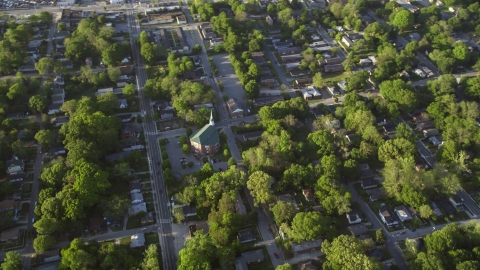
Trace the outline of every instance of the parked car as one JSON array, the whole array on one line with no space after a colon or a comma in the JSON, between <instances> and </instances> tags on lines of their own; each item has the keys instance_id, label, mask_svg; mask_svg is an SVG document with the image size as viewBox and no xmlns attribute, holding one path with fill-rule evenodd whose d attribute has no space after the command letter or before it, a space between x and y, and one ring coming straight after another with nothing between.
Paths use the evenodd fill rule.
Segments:
<instances>
[{"instance_id":1,"label":"parked car","mask_svg":"<svg viewBox=\"0 0 480 270\"><path fill-rule=\"evenodd\" d=\"M278 260L279 256L275 251L274 255Z\"/></svg>"}]
</instances>

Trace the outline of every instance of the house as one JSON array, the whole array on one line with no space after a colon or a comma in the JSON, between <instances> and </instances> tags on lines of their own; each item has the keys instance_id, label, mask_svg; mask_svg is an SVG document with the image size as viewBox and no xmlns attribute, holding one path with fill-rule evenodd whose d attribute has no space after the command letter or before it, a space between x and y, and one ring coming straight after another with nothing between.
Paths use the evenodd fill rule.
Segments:
<instances>
[{"instance_id":1,"label":"house","mask_svg":"<svg viewBox=\"0 0 480 270\"><path fill-rule=\"evenodd\" d=\"M456 211L455 207L453 207L449 200L445 199L440 199L442 200L435 200L436 205L438 205L438 208L447 216L453 215Z\"/></svg>"},{"instance_id":2,"label":"house","mask_svg":"<svg viewBox=\"0 0 480 270\"><path fill-rule=\"evenodd\" d=\"M60 107L63 105L60 103L51 103L48 107L48 115L52 115L60 112Z\"/></svg>"},{"instance_id":3,"label":"house","mask_svg":"<svg viewBox=\"0 0 480 270\"><path fill-rule=\"evenodd\" d=\"M372 65L373 64L372 60L371 60L368 58L363 58L365 59L360 59L359 64L360 66L364 67L368 67Z\"/></svg>"},{"instance_id":4,"label":"house","mask_svg":"<svg viewBox=\"0 0 480 270\"><path fill-rule=\"evenodd\" d=\"M48 151L48 154L51 156L56 157L54 156L62 155L66 154L66 150L65 147L61 146L56 146L58 147L50 147Z\"/></svg>"},{"instance_id":5,"label":"house","mask_svg":"<svg viewBox=\"0 0 480 270\"><path fill-rule=\"evenodd\" d=\"M241 215L247 215L247 213L246 208L240 195L238 191L236 192L236 196L234 204L236 212Z\"/></svg>"},{"instance_id":6,"label":"house","mask_svg":"<svg viewBox=\"0 0 480 270\"><path fill-rule=\"evenodd\" d=\"M336 65L325 65L324 68L325 73L329 73L342 72L344 71L344 69L343 65L339 64L334 64Z\"/></svg>"},{"instance_id":7,"label":"house","mask_svg":"<svg viewBox=\"0 0 480 270\"><path fill-rule=\"evenodd\" d=\"M376 187L378 186L378 182L374 179L373 178L370 178L362 180L361 185L363 189L367 189Z\"/></svg>"},{"instance_id":8,"label":"house","mask_svg":"<svg viewBox=\"0 0 480 270\"><path fill-rule=\"evenodd\" d=\"M296 255L313 252L319 250L320 250L321 244L322 244L322 240L318 239L320 240L309 241L305 241L300 243L292 243L291 249L293 254Z\"/></svg>"},{"instance_id":9,"label":"house","mask_svg":"<svg viewBox=\"0 0 480 270\"><path fill-rule=\"evenodd\" d=\"M364 180L373 178L375 175L375 174L371 169L367 168L366 169L362 169L361 172L361 176L360 174L359 180Z\"/></svg>"},{"instance_id":10,"label":"house","mask_svg":"<svg viewBox=\"0 0 480 270\"><path fill-rule=\"evenodd\" d=\"M65 116L61 117L56 117L52 119L52 125L56 127L59 127L66 123L68 123L69 119L69 117Z\"/></svg>"},{"instance_id":11,"label":"house","mask_svg":"<svg viewBox=\"0 0 480 270\"><path fill-rule=\"evenodd\" d=\"M452 195L454 196L449 197L449 200L453 207L458 210L463 210L464 206L464 202L462 198L457 195Z\"/></svg>"},{"instance_id":12,"label":"house","mask_svg":"<svg viewBox=\"0 0 480 270\"><path fill-rule=\"evenodd\" d=\"M366 190L367 195L369 195L369 198L371 202L376 201L380 199L382 199L386 197L386 194L384 190L379 188L375 189L370 189Z\"/></svg>"},{"instance_id":13,"label":"house","mask_svg":"<svg viewBox=\"0 0 480 270\"><path fill-rule=\"evenodd\" d=\"M315 270L319 269L320 265L316 262L317 261L312 259L306 262L300 263L299 268L299 270ZM312 4L310 4L310 7L312 7ZM317 1L319 0L315 0Z\"/></svg>"},{"instance_id":14,"label":"house","mask_svg":"<svg viewBox=\"0 0 480 270\"><path fill-rule=\"evenodd\" d=\"M256 240L256 238L251 230L241 230L243 231L239 231L237 235L237 238L241 244L252 242Z\"/></svg>"},{"instance_id":15,"label":"house","mask_svg":"<svg viewBox=\"0 0 480 270\"><path fill-rule=\"evenodd\" d=\"M438 136L440 135L440 131L439 133L438 129L426 129L428 130L423 130L424 136L426 138L434 136Z\"/></svg>"},{"instance_id":16,"label":"house","mask_svg":"<svg viewBox=\"0 0 480 270\"><path fill-rule=\"evenodd\" d=\"M18 240L20 237L20 227L16 227L8 230L4 230L1 232L0 239L1 242L8 242Z\"/></svg>"},{"instance_id":17,"label":"house","mask_svg":"<svg viewBox=\"0 0 480 270\"><path fill-rule=\"evenodd\" d=\"M431 121L427 121L418 123L417 124L415 128L416 131L420 131L428 129L435 128L435 126L433 122Z\"/></svg>"},{"instance_id":18,"label":"house","mask_svg":"<svg viewBox=\"0 0 480 270\"><path fill-rule=\"evenodd\" d=\"M92 231L96 231L100 230L102 225L103 219L100 217L91 217L89 221L89 230Z\"/></svg>"},{"instance_id":19,"label":"house","mask_svg":"<svg viewBox=\"0 0 480 270\"><path fill-rule=\"evenodd\" d=\"M134 184L130 184L129 189L130 194L136 193L140 193L142 189L142 184L138 183L132 183Z\"/></svg>"},{"instance_id":20,"label":"house","mask_svg":"<svg viewBox=\"0 0 480 270\"><path fill-rule=\"evenodd\" d=\"M273 21L272 17L268 15L265 20L266 20L267 24L271 26L271 24L272 26L274 22Z\"/></svg>"},{"instance_id":21,"label":"house","mask_svg":"<svg viewBox=\"0 0 480 270\"><path fill-rule=\"evenodd\" d=\"M281 60L284 64L287 63L295 63L299 62L304 58L303 55L299 54L292 54L290 55L282 55L280 56Z\"/></svg>"},{"instance_id":22,"label":"house","mask_svg":"<svg viewBox=\"0 0 480 270\"><path fill-rule=\"evenodd\" d=\"M328 130L329 129L339 129L341 125L339 120L338 119L334 119L332 120L326 120L325 124Z\"/></svg>"},{"instance_id":23,"label":"house","mask_svg":"<svg viewBox=\"0 0 480 270\"><path fill-rule=\"evenodd\" d=\"M23 181L25 178L25 173L21 172L23 173L16 173L8 175L7 178L8 181L11 182Z\"/></svg>"},{"instance_id":24,"label":"house","mask_svg":"<svg viewBox=\"0 0 480 270\"><path fill-rule=\"evenodd\" d=\"M355 45L354 43L348 36L344 35L341 40L347 47L351 47Z\"/></svg>"},{"instance_id":25,"label":"house","mask_svg":"<svg viewBox=\"0 0 480 270\"><path fill-rule=\"evenodd\" d=\"M442 212L435 202L433 202L430 204L433 212L437 217L439 217L443 216L443 213Z\"/></svg>"},{"instance_id":26,"label":"house","mask_svg":"<svg viewBox=\"0 0 480 270\"><path fill-rule=\"evenodd\" d=\"M299 208L294 197L290 194L289 193L285 193L285 194L278 195L276 198L277 203L282 202L288 203L292 203L297 211Z\"/></svg>"},{"instance_id":27,"label":"house","mask_svg":"<svg viewBox=\"0 0 480 270\"><path fill-rule=\"evenodd\" d=\"M23 160L19 160L19 159L15 157L14 159L6 161L6 172L9 174L13 174L23 172L25 165Z\"/></svg>"},{"instance_id":28,"label":"house","mask_svg":"<svg viewBox=\"0 0 480 270\"><path fill-rule=\"evenodd\" d=\"M164 100L160 100L158 101L157 101L152 105L154 109L159 111L160 117L162 119L170 119L174 117L174 110L173 108L168 101Z\"/></svg>"},{"instance_id":29,"label":"house","mask_svg":"<svg viewBox=\"0 0 480 270\"><path fill-rule=\"evenodd\" d=\"M361 213L355 210L351 210L350 212L346 213L347 221L348 219L349 224L355 224L360 223L362 222L362 218Z\"/></svg>"},{"instance_id":30,"label":"house","mask_svg":"<svg viewBox=\"0 0 480 270\"><path fill-rule=\"evenodd\" d=\"M201 23L199 27L200 32L202 35L204 40L205 39L209 39L216 38L217 36L217 34L213 31L211 23Z\"/></svg>"},{"instance_id":31,"label":"house","mask_svg":"<svg viewBox=\"0 0 480 270\"><path fill-rule=\"evenodd\" d=\"M187 22L186 16L184 15L179 15L181 16L177 16L176 19L177 23L180 24L186 24Z\"/></svg>"},{"instance_id":32,"label":"house","mask_svg":"<svg viewBox=\"0 0 480 270\"><path fill-rule=\"evenodd\" d=\"M284 101L284 100L283 96L279 95L277 96L266 96L254 98L253 101L254 106L266 106L275 104L277 102Z\"/></svg>"},{"instance_id":33,"label":"house","mask_svg":"<svg viewBox=\"0 0 480 270\"><path fill-rule=\"evenodd\" d=\"M284 48L293 46L293 41L291 40L287 40L283 41L279 41L275 43L274 42L274 47L276 51L279 48Z\"/></svg>"},{"instance_id":34,"label":"house","mask_svg":"<svg viewBox=\"0 0 480 270\"><path fill-rule=\"evenodd\" d=\"M274 77L270 74L264 74L266 75L261 75L260 78L260 84L275 84L276 81L275 77Z\"/></svg>"},{"instance_id":35,"label":"house","mask_svg":"<svg viewBox=\"0 0 480 270\"><path fill-rule=\"evenodd\" d=\"M267 60L266 62L265 58L261 57L263 58L255 58L253 59L254 63L255 63L260 66L266 65L267 64Z\"/></svg>"},{"instance_id":36,"label":"house","mask_svg":"<svg viewBox=\"0 0 480 270\"><path fill-rule=\"evenodd\" d=\"M220 145L220 141L217 129L215 128L215 124L213 118L213 112L211 112L210 123L205 125L203 128L196 131L189 137L191 145L191 151L198 154L203 155L208 155L213 156L218 150Z\"/></svg>"},{"instance_id":37,"label":"house","mask_svg":"<svg viewBox=\"0 0 480 270\"><path fill-rule=\"evenodd\" d=\"M317 60L318 64L322 67L326 65L335 65L343 63L341 62L343 61L339 58L328 58L330 59Z\"/></svg>"},{"instance_id":38,"label":"house","mask_svg":"<svg viewBox=\"0 0 480 270\"><path fill-rule=\"evenodd\" d=\"M17 201L17 202L13 200L2 200L4 201L0 201L0 212L5 212L15 210L15 211L21 209L21 202Z\"/></svg>"},{"instance_id":39,"label":"house","mask_svg":"<svg viewBox=\"0 0 480 270\"><path fill-rule=\"evenodd\" d=\"M122 115L117 115L115 116L121 120L121 122L125 123L128 122L133 119L133 115L131 114L120 114Z\"/></svg>"},{"instance_id":40,"label":"house","mask_svg":"<svg viewBox=\"0 0 480 270\"><path fill-rule=\"evenodd\" d=\"M314 48L321 47L326 45L328 44L324 41L318 41L314 42L310 44L309 43L309 47Z\"/></svg>"},{"instance_id":41,"label":"house","mask_svg":"<svg viewBox=\"0 0 480 270\"><path fill-rule=\"evenodd\" d=\"M393 217L393 215L389 209L385 204L381 204L379 211L379 215L382 221L389 227L393 226L398 225L398 221Z\"/></svg>"},{"instance_id":42,"label":"house","mask_svg":"<svg viewBox=\"0 0 480 270\"><path fill-rule=\"evenodd\" d=\"M141 224L144 224L153 223L155 219L154 218L154 213L152 212L147 212L149 213L145 213L147 214L141 218Z\"/></svg>"},{"instance_id":43,"label":"house","mask_svg":"<svg viewBox=\"0 0 480 270\"><path fill-rule=\"evenodd\" d=\"M119 99L118 98L117 103L118 108L123 109L127 108L128 106L127 100L125 99Z\"/></svg>"},{"instance_id":44,"label":"house","mask_svg":"<svg viewBox=\"0 0 480 270\"><path fill-rule=\"evenodd\" d=\"M260 131L256 131L245 133L242 134L243 140L246 141L255 141L262 137L261 136L265 132L262 130Z\"/></svg>"},{"instance_id":45,"label":"house","mask_svg":"<svg viewBox=\"0 0 480 270\"><path fill-rule=\"evenodd\" d=\"M302 89L300 90L304 99L307 100L317 99L321 99L322 97L321 93L320 92L316 87L312 86L308 86L307 89Z\"/></svg>"},{"instance_id":46,"label":"house","mask_svg":"<svg viewBox=\"0 0 480 270\"><path fill-rule=\"evenodd\" d=\"M209 226L207 222L205 221L197 221L195 224L196 229L197 231L201 230L205 233L203 234L208 234L209 232Z\"/></svg>"},{"instance_id":47,"label":"house","mask_svg":"<svg viewBox=\"0 0 480 270\"><path fill-rule=\"evenodd\" d=\"M337 90L335 86L328 86L326 87L328 92L333 96L336 96L341 94L342 93L338 90Z\"/></svg>"},{"instance_id":48,"label":"house","mask_svg":"<svg viewBox=\"0 0 480 270\"><path fill-rule=\"evenodd\" d=\"M417 75L422 78L425 78L426 76L426 74L420 69L417 68L413 70L413 73Z\"/></svg>"},{"instance_id":49,"label":"house","mask_svg":"<svg viewBox=\"0 0 480 270\"><path fill-rule=\"evenodd\" d=\"M261 75L271 75L271 71L269 67L267 67L263 66L262 68L261 66Z\"/></svg>"},{"instance_id":50,"label":"house","mask_svg":"<svg viewBox=\"0 0 480 270\"><path fill-rule=\"evenodd\" d=\"M317 119L325 114L323 112L321 109L317 108L312 108L314 109L311 109L312 114L316 117L314 118Z\"/></svg>"},{"instance_id":51,"label":"house","mask_svg":"<svg viewBox=\"0 0 480 270\"><path fill-rule=\"evenodd\" d=\"M147 213L146 203L142 202L144 203L135 204L131 206L128 210L128 212L129 216L133 216L138 214L142 212L143 212Z\"/></svg>"},{"instance_id":52,"label":"house","mask_svg":"<svg viewBox=\"0 0 480 270\"><path fill-rule=\"evenodd\" d=\"M338 87L339 87L341 92L344 93L345 93L346 89L347 83L346 81L341 81L337 83Z\"/></svg>"},{"instance_id":53,"label":"house","mask_svg":"<svg viewBox=\"0 0 480 270\"><path fill-rule=\"evenodd\" d=\"M181 207L185 217L190 217L195 216L197 215L197 211L196 206L192 204L188 204Z\"/></svg>"},{"instance_id":54,"label":"house","mask_svg":"<svg viewBox=\"0 0 480 270\"><path fill-rule=\"evenodd\" d=\"M19 181L15 182L12 182L13 186L15 190L19 190L21 191L23 187L23 182Z\"/></svg>"},{"instance_id":55,"label":"house","mask_svg":"<svg viewBox=\"0 0 480 270\"><path fill-rule=\"evenodd\" d=\"M85 61L86 66L92 67L93 64L92 57L87 57Z\"/></svg>"},{"instance_id":56,"label":"house","mask_svg":"<svg viewBox=\"0 0 480 270\"><path fill-rule=\"evenodd\" d=\"M309 188L305 189L302 189L302 193L304 196L306 200L310 202L315 201L314 193L313 189Z\"/></svg>"},{"instance_id":57,"label":"house","mask_svg":"<svg viewBox=\"0 0 480 270\"><path fill-rule=\"evenodd\" d=\"M244 117L244 113L243 109L241 109L233 98L230 98L226 103L227 106L229 110L230 116L233 118Z\"/></svg>"},{"instance_id":58,"label":"house","mask_svg":"<svg viewBox=\"0 0 480 270\"><path fill-rule=\"evenodd\" d=\"M346 33L346 35L349 39L353 41L353 40L357 40L362 38L362 35L359 33Z\"/></svg>"},{"instance_id":59,"label":"house","mask_svg":"<svg viewBox=\"0 0 480 270\"><path fill-rule=\"evenodd\" d=\"M73 67L73 62L69 60L61 60L61 63L64 68L68 69L72 69Z\"/></svg>"},{"instance_id":60,"label":"house","mask_svg":"<svg viewBox=\"0 0 480 270\"><path fill-rule=\"evenodd\" d=\"M128 158L130 157L130 152L118 152L120 153L115 153L109 154L104 157L107 162L110 162L115 163Z\"/></svg>"},{"instance_id":61,"label":"house","mask_svg":"<svg viewBox=\"0 0 480 270\"><path fill-rule=\"evenodd\" d=\"M210 46L215 47L213 46L217 46L223 44L223 38L219 37L215 38L211 38L210 41Z\"/></svg>"},{"instance_id":62,"label":"house","mask_svg":"<svg viewBox=\"0 0 480 270\"><path fill-rule=\"evenodd\" d=\"M24 112L16 112L14 113L8 113L7 115L7 119L14 120L20 120L25 118L26 116Z\"/></svg>"},{"instance_id":63,"label":"house","mask_svg":"<svg viewBox=\"0 0 480 270\"><path fill-rule=\"evenodd\" d=\"M302 51L300 47L281 47L276 50L279 55L282 56L291 55L300 54Z\"/></svg>"},{"instance_id":64,"label":"house","mask_svg":"<svg viewBox=\"0 0 480 270\"><path fill-rule=\"evenodd\" d=\"M144 199L143 200L143 195L140 193L132 193L131 196L131 200L132 204L135 204L142 203Z\"/></svg>"},{"instance_id":65,"label":"house","mask_svg":"<svg viewBox=\"0 0 480 270\"><path fill-rule=\"evenodd\" d=\"M376 117L376 122L377 126L383 126L387 124L387 118L383 116L380 116Z\"/></svg>"},{"instance_id":66,"label":"house","mask_svg":"<svg viewBox=\"0 0 480 270\"><path fill-rule=\"evenodd\" d=\"M384 134L387 136L392 135L396 133L396 124L392 122L389 123L385 125L383 125Z\"/></svg>"},{"instance_id":67,"label":"house","mask_svg":"<svg viewBox=\"0 0 480 270\"><path fill-rule=\"evenodd\" d=\"M265 259L265 257L262 249L258 249L256 250L250 251L241 253L241 255L244 260L247 264L255 263L264 261Z\"/></svg>"},{"instance_id":68,"label":"house","mask_svg":"<svg viewBox=\"0 0 480 270\"><path fill-rule=\"evenodd\" d=\"M401 222L403 222L408 221L413 219L412 216L405 206L401 205L403 206L401 206L394 208L395 214L396 212L397 216Z\"/></svg>"},{"instance_id":69,"label":"house","mask_svg":"<svg viewBox=\"0 0 480 270\"><path fill-rule=\"evenodd\" d=\"M442 137L440 136L433 136L429 138L429 141L435 146L439 146L443 145L444 142Z\"/></svg>"},{"instance_id":70,"label":"house","mask_svg":"<svg viewBox=\"0 0 480 270\"><path fill-rule=\"evenodd\" d=\"M303 86L309 84L310 84L314 81L313 80L312 78L299 78L295 80L295 83L299 86Z\"/></svg>"},{"instance_id":71,"label":"house","mask_svg":"<svg viewBox=\"0 0 480 270\"><path fill-rule=\"evenodd\" d=\"M289 71L290 75L293 77L301 76L305 76L310 74L310 70L306 69L303 70L299 69L293 69Z\"/></svg>"},{"instance_id":72,"label":"house","mask_svg":"<svg viewBox=\"0 0 480 270\"><path fill-rule=\"evenodd\" d=\"M133 248L140 247L144 246L145 242L145 237L143 233L139 233L132 235L131 238L130 248Z\"/></svg>"},{"instance_id":73,"label":"house","mask_svg":"<svg viewBox=\"0 0 480 270\"><path fill-rule=\"evenodd\" d=\"M368 230L364 225L360 224L359 225L349 226L348 228L350 232L353 236L357 237L361 235L367 234L368 232Z\"/></svg>"},{"instance_id":74,"label":"house","mask_svg":"<svg viewBox=\"0 0 480 270\"><path fill-rule=\"evenodd\" d=\"M421 35L415 32L411 33L409 33L409 36L412 41L417 41L418 43L421 39Z\"/></svg>"}]
</instances>

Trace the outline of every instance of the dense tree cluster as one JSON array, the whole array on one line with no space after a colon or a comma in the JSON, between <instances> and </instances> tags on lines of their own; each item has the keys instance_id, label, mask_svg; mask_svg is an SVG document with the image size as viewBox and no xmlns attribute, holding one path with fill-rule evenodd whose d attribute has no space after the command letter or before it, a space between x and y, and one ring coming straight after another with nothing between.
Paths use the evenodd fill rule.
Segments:
<instances>
[{"instance_id":1,"label":"dense tree cluster","mask_svg":"<svg viewBox=\"0 0 480 270\"><path fill-rule=\"evenodd\" d=\"M130 51L130 47L127 41L121 45L114 41L112 39L114 32L114 28L103 26L96 21L90 18L86 18L81 20L76 30L72 33L71 37L65 39L65 44L66 48L65 55L68 59L78 62L84 61L88 56L98 56L105 57L105 64L110 65L118 64Z\"/></svg>"},{"instance_id":2,"label":"dense tree cluster","mask_svg":"<svg viewBox=\"0 0 480 270\"><path fill-rule=\"evenodd\" d=\"M231 63L234 68L235 72L239 78L241 84L244 86L246 95L248 98L252 98L257 97L260 91L259 88L259 79L261 72L261 67L254 62L251 57L251 54L247 52L244 52L241 58L238 58L233 54L230 55L230 59Z\"/></svg>"},{"instance_id":3,"label":"dense tree cluster","mask_svg":"<svg viewBox=\"0 0 480 270\"><path fill-rule=\"evenodd\" d=\"M96 240L91 240L86 243L82 240L76 237L70 244L69 246L61 251L61 255L62 259L58 269L126 269L159 270L161 265L158 246L154 245L150 245L145 251L142 257L142 252L138 249L131 249L122 245L117 245L112 242L99 244Z\"/></svg>"},{"instance_id":4,"label":"dense tree cluster","mask_svg":"<svg viewBox=\"0 0 480 270\"><path fill-rule=\"evenodd\" d=\"M450 223L442 229L434 232L428 235L424 238L425 248L420 250L415 246L410 246L409 251L416 255L415 260L411 263L410 268L414 270L421 269L478 269L480 266L479 256L480 258L480 227L474 223L466 225L459 225L455 223Z\"/></svg>"},{"instance_id":5,"label":"dense tree cluster","mask_svg":"<svg viewBox=\"0 0 480 270\"><path fill-rule=\"evenodd\" d=\"M147 64L154 64L158 59L161 54L161 50L160 46L156 43L154 42L150 42L148 35L145 31L142 31L139 36L140 52L141 55Z\"/></svg>"}]
</instances>

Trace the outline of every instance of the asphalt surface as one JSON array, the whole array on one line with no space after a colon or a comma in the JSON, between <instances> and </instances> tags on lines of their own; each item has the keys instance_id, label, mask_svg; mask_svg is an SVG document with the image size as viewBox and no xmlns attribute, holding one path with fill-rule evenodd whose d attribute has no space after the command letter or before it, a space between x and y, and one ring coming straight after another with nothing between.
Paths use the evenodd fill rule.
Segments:
<instances>
[{"instance_id":1,"label":"asphalt surface","mask_svg":"<svg viewBox=\"0 0 480 270\"><path fill-rule=\"evenodd\" d=\"M163 174L161 166L161 155L158 140L155 136L146 135L145 138L152 184L152 188L154 196L154 204L157 220L159 238L162 249L162 254L164 265L164 269L176 269L176 261L177 255L175 251L171 223L171 214L169 208L169 202L166 196L167 190L162 190L164 187L163 178ZM131 42L133 58L136 64L137 86L141 102L140 103L144 116L149 115L153 115L153 111L150 105L150 101L142 91L147 79L145 65L140 54L140 49L134 38L139 37L141 30L136 18L132 3L127 3L127 18L130 29ZM144 117L144 130L145 134L156 133L156 127L151 117Z\"/></svg>"}]
</instances>

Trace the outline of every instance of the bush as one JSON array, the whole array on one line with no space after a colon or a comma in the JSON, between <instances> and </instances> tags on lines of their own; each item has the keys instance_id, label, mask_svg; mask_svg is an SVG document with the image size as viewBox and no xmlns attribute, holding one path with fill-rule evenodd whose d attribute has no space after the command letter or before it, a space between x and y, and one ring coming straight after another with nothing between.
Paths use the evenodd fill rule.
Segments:
<instances>
[{"instance_id":1,"label":"bush","mask_svg":"<svg viewBox=\"0 0 480 270\"><path fill-rule=\"evenodd\" d=\"M183 144L182 147L182 153L186 155L190 153L190 149L189 145L185 144Z\"/></svg>"},{"instance_id":2,"label":"bush","mask_svg":"<svg viewBox=\"0 0 480 270\"><path fill-rule=\"evenodd\" d=\"M193 132L191 128L187 128L186 133L188 137L191 137L189 136L193 134Z\"/></svg>"},{"instance_id":3,"label":"bush","mask_svg":"<svg viewBox=\"0 0 480 270\"><path fill-rule=\"evenodd\" d=\"M181 166L183 169L186 169L187 165L188 164L182 163Z\"/></svg>"},{"instance_id":4,"label":"bush","mask_svg":"<svg viewBox=\"0 0 480 270\"><path fill-rule=\"evenodd\" d=\"M187 164L189 168L192 168L194 164L192 161L189 161Z\"/></svg>"},{"instance_id":5,"label":"bush","mask_svg":"<svg viewBox=\"0 0 480 270\"><path fill-rule=\"evenodd\" d=\"M164 160L168 159L168 153L166 151L162 151L162 160Z\"/></svg>"},{"instance_id":6,"label":"bush","mask_svg":"<svg viewBox=\"0 0 480 270\"><path fill-rule=\"evenodd\" d=\"M162 154L164 151L166 153L167 152L165 147L163 146L161 146L161 150Z\"/></svg>"},{"instance_id":7,"label":"bush","mask_svg":"<svg viewBox=\"0 0 480 270\"><path fill-rule=\"evenodd\" d=\"M162 164L161 167L162 165L162 170L169 169L171 169L171 161L170 163L169 159L165 159Z\"/></svg>"},{"instance_id":8,"label":"bush","mask_svg":"<svg viewBox=\"0 0 480 270\"><path fill-rule=\"evenodd\" d=\"M230 153L228 149L224 149L223 155L225 156L223 157L227 157L231 154Z\"/></svg>"},{"instance_id":9,"label":"bush","mask_svg":"<svg viewBox=\"0 0 480 270\"><path fill-rule=\"evenodd\" d=\"M182 146L183 145L187 144L187 137L185 135L182 135L181 137L180 135L179 142Z\"/></svg>"},{"instance_id":10,"label":"bush","mask_svg":"<svg viewBox=\"0 0 480 270\"><path fill-rule=\"evenodd\" d=\"M165 146L167 143L167 139L161 139L160 142L160 146Z\"/></svg>"},{"instance_id":11,"label":"bush","mask_svg":"<svg viewBox=\"0 0 480 270\"><path fill-rule=\"evenodd\" d=\"M228 165L229 167L232 166L236 166L237 164L236 165L236 160L232 157L230 157L228 161Z\"/></svg>"}]
</instances>

